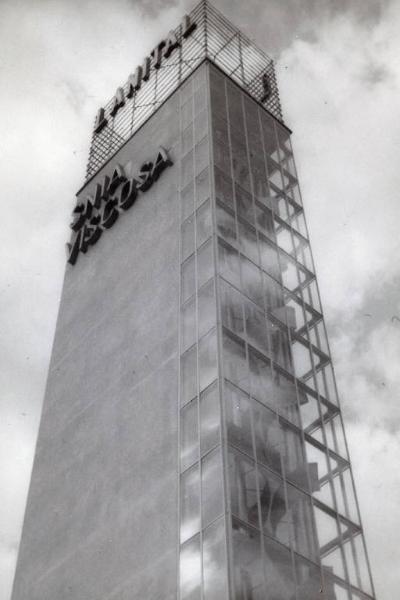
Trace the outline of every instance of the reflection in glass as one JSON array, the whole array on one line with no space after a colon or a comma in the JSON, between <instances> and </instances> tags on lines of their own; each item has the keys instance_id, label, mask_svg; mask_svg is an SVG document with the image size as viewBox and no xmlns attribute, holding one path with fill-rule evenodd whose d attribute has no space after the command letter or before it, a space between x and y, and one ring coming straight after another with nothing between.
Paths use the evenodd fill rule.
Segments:
<instances>
[{"instance_id":1,"label":"reflection in glass","mask_svg":"<svg viewBox=\"0 0 400 600\"><path fill-rule=\"evenodd\" d=\"M225 404L225 411L227 438L229 443L252 457L254 456L252 436L251 413L251 402L248 396L236 387L226 382L224 390Z\"/></svg>"},{"instance_id":2,"label":"reflection in glass","mask_svg":"<svg viewBox=\"0 0 400 600\"><path fill-rule=\"evenodd\" d=\"M200 390L203 390L215 380L217 376L217 347L216 332L214 329L199 341L199 382Z\"/></svg>"},{"instance_id":3,"label":"reflection in glass","mask_svg":"<svg viewBox=\"0 0 400 600\"><path fill-rule=\"evenodd\" d=\"M246 258L241 255L240 258L242 281L242 288L244 293L255 302L261 306L263 306L263 292L261 272L259 268Z\"/></svg>"},{"instance_id":4,"label":"reflection in glass","mask_svg":"<svg viewBox=\"0 0 400 600\"><path fill-rule=\"evenodd\" d=\"M214 290L214 280L211 280L198 291L198 332L199 338L203 336L208 330L216 324L216 304Z\"/></svg>"},{"instance_id":5,"label":"reflection in glass","mask_svg":"<svg viewBox=\"0 0 400 600\"><path fill-rule=\"evenodd\" d=\"M197 282L198 288L200 287L213 276L214 272L214 266L212 244L210 240L202 246L198 251L197 258Z\"/></svg>"},{"instance_id":6,"label":"reflection in glass","mask_svg":"<svg viewBox=\"0 0 400 600\"><path fill-rule=\"evenodd\" d=\"M221 448L219 447L206 455L202 460L201 467L202 513L202 528L207 526L223 513L223 487L222 464Z\"/></svg>"},{"instance_id":7,"label":"reflection in glass","mask_svg":"<svg viewBox=\"0 0 400 600\"><path fill-rule=\"evenodd\" d=\"M212 226L211 211L210 202L208 199L196 212L197 247L199 247L211 236L212 230Z\"/></svg>"},{"instance_id":8,"label":"reflection in glass","mask_svg":"<svg viewBox=\"0 0 400 600\"><path fill-rule=\"evenodd\" d=\"M188 217L194 212L194 188L193 181L191 181L190 184L185 187L181 192L181 220L184 221Z\"/></svg>"},{"instance_id":9,"label":"reflection in glass","mask_svg":"<svg viewBox=\"0 0 400 600\"><path fill-rule=\"evenodd\" d=\"M247 339L250 344L261 350L264 354L268 354L269 350L266 325L264 314L260 309L258 309L250 300L244 299L245 318Z\"/></svg>"},{"instance_id":10,"label":"reflection in glass","mask_svg":"<svg viewBox=\"0 0 400 600\"><path fill-rule=\"evenodd\" d=\"M230 449L228 458L229 464L230 505L232 513L238 517L243 521L253 525L259 528L259 523L256 476L255 462L239 452Z\"/></svg>"},{"instance_id":11,"label":"reflection in glass","mask_svg":"<svg viewBox=\"0 0 400 600\"><path fill-rule=\"evenodd\" d=\"M209 171L207 167L198 175L195 180L196 190L196 205L199 206L208 198L210 194L209 183Z\"/></svg>"},{"instance_id":12,"label":"reflection in glass","mask_svg":"<svg viewBox=\"0 0 400 600\"><path fill-rule=\"evenodd\" d=\"M181 308L181 328L182 350L183 351L191 346L195 343L196 339L196 326L195 303L195 298L193 297Z\"/></svg>"},{"instance_id":13,"label":"reflection in glass","mask_svg":"<svg viewBox=\"0 0 400 600\"><path fill-rule=\"evenodd\" d=\"M260 534L252 528L246 526L235 519L232 520L233 536L234 584L235 588L235 600L262 600L265 596L264 577L261 550L261 543Z\"/></svg>"},{"instance_id":14,"label":"reflection in glass","mask_svg":"<svg viewBox=\"0 0 400 600\"><path fill-rule=\"evenodd\" d=\"M281 453L281 429L277 415L266 407L252 399L252 409L254 429L254 435L257 461L267 466L277 473L282 474Z\"/></svg>"},{"instance_id":15,"label":"reflection in glass","mask_svg":"<svg viewBox=\"0 0 400 600\"><path fill-rule=\"evenodd\" d=\"M243 297L237 290L221 279L220 282L220 293L221 315L223 325L238 335L242 336L244 331L244 326L242 302Z\"/></svg>"},{"instance_id":16,"label":"reflection in glass","mask_svg":"<svg viewBox=\"0 0 400 600\"><path fill-rule=\"evenodd\" d=\"M279 281L280 279L280 272L278 258L278 254L276 249L267 239L260 235L259 238L259 243L261 259L261 266L270 276Z\"/></svg>"},{"instance_id":17,"label":"reflection in glass","mask_svg":"<svg viewBox=\"0 0 400 600\"><path fill-rule=\"evenodd\" d=\"M292 561L289 550L280 544L270 538L264 537L265 559L265 568L267 588L274 591L274 600L294 600L295 596L295 588ZM306 600L315 600L311 597Z\"/></svg>"},{"instance_id":18,"label":"reflection in glass","mask_svg":"<svg viewBox=\"0 0 400 600\"><path fill-rule=\"evenodd\" d=\"M239 237L240 247L240 251L257 264L259 263L259 259L257 241L256 231L250 226L239 221Z\"/></svg>"},{"instance_id":19,"label":"reflection in glass","mask_svg":"<svg viewBox=\"0 0 400 600\"><path fill-rule=\"evenodd\" d=\"M208 527L203 533L203 596L204 600L225 600L227 597L227 580L226 559L225 536L225 523L223 517Z\"/></svg>"},{"instance_id":20,"label":"reflection in glass","mask_svg":"<svg viewBox=\"0 0 400 600\"><path fill-rule=\"evenodd\" d=\"M291 544L295 551L315 561L318 559L318 554L316 536L312 514L311 498L293 486L288 483L287 488L288 503L290 518L290 530Z\"/></svg>"},{"instance_id":21,"label":"reflection in glass","mask_svg":"<svg viewBox=\"0 0 400 600\"><path fill-rule=\"evenodd\" d=\"M183 261L194 252L194 219L192 215L190 218L185 221L182 225L181 231L182 249L182 255L181 259Z\"/></svg>"},{"instance_id":22,"label":"reflection in glass","mask_svg":"<svg viewBox=\"0 0 400 600\"><path fill-rule=\"evenodd\" d=\"M181 600L200 600L201 596L201 566L200 543L200 536L198 535L193 538L181 546L180 555L180 596Z\"/></svg>"},{"instance_id":23,"label":"reflection in glass","mask_svg":"<svg viewBox=\"0 0 400 600\"><path fill-rule=\"evenodd\" d=\"M184 353L181 358L181 404L184 404L197 395L197 347L194 346Z\"/></svg>"},{"instance_id":24,"label":"reflection in glass","mask_svg":"<svg viewBox=\"0 0 400 600\"><path fill-rule=\"evenodd\" d=\"M316 470L309 458L310 463L307 464L304 454L302 439L298 431L281 421L282 427L282 446L283 444L282 456L284 464L285 475L287 479L303 489L309 492L309 486L307 476L307 467L310 473L310 477L313 477Z\"/></svg>"},{"instance_id":25,"label":"reflection in glass","mask_svg":"<svg viewBox=\"0 0 400 600\"><path fill-rule=\"evenodd\" d=\"M317 566L303 558L295 554L296 587L297 597L300 600L318 600L321 596L321 590L322 586L320 570Z\"/></svg>"},{"instance_id":26,"label":"reflection in glass","mask_svg":"<svg viewBox=\"0 0 400 600\"><path fill-rule=\"evenodd\" d=\"M181 278L182 282L182 302L184 302L194 293L195 287L195 266L194 255L193 255L183 263L182 268Z\"/></svg>"},{"instance_id":27,"label":"reflection in glass","mask_svg":"<svg viewBox=\"0 0 400 600\"><path fill-rule=\"evenodd\" d=\"M200 486L199 467L196 465L182 474L181 479L181 542L185 541L195 534L200 528Z\"/></svg>"},{"instance_id":28,"label":"reflection in glass","mask_svg":"<svg viewBox=\"0 0 400 600\"><path fill-rule=\"evenodd\" d=\"M197 400L194 400L182 408L181 413L181 451L180 455L181 459L181 470L184 471L195 462L198 460L198 411Z\"/></svg>"},{"instance_id":29,"label":"reflection in glass","mask_svg":"<svg viewBox=\"0 0 400 600\"><path fill-rule=\"evenodd\" d=\"M242 188L238 185L235 185L235 191L237 215L248 221L252 224L254 224L254 209L253 205L252 196Z\"/></svg>"},{"instance_id":30,"label":"reflection in glass","mask_svg":"<svg viewBox=\"0 0 400 600\"><path fill-rule=\"evenodd\" d=\"M289 542L289 534L287 510L285 497L283 480L260 465L258 467L258 480L260 499L260 513L262 526L264 533L270 537L274 538L287 546Z\"/></svg>"},{"instance_id":31,"label":"reflection in glass","mask_svg":"<svg viewBox=\"0 0 400 600\"><path fill-rule=\"evenodd\" d=\"M219 235L231 244L235 244L236 240L236 226L234 216L220 204L217 204L216 209L216 213L217 227Z\"/></svg>"},{"instance_id":32,"label":"reflection in glass","mask_svg":"<svg viewBox=\"0 0 400 600\"><path fill-rule=\"evenodd\" d=\"M193 178L193 151L189 151L186 155L181 162L181 187L184 188Z\"/></svg>"},{"instance_id":33,"label":"reflection in glass","mask_svg":"<svg viewBox=\"0 0 400 600\"><path fill-rule=\"evenodd\" d=\"M277 406L274 391L272 372L270 363L267 359L260 355L252 349L249 349L250 388L251 394L254 398L276 410Z\"/></svg>"},{"instance_id":34,"label":"reflection in glass","mask_svg":"<svg viewBox=\"0 0 400 600\"><path fill-rule=\"evenodd\" d=\"M200 142L196 144L195 149L195 167L196 175L200 173L208 166L209 158L209 144L207 136ZM182 162L182 169L183 167L183 160Z\"/></svg>"},{"instance_id":35,"label":"reflection in glass","mask_svg":"<svg viewBox=\"0 0 400 600\"><path fill-rule=\"evenodd\" d=\"M219 239L218 249L219 247L219 266L220 274L226 279L230 282L237 287L240 287L240 281L239 258L238 252L233 248L227 244L223 243Z\"/></svg>"},{"instance_id":36,"label":"reflection in glass","mask_svg":"<svg viewBox=\"0 0 400 600\"><path fill-rule=\"evenodd\" d=\"M201 455L203 455L218 444L220 441L220 415L219 392L217 384L216 384L206 389L200 396L200 437Z\"/></svg>"},{"instance_id":37,"label":"reflection in glass","mask_svg":"<svg viewBox=\"0 0 400 600\"><path fill-rule=\"evenodd\" d=\"M215 176L215 187L216 199L219 200L234 210L233 193L233 187L232 179L228 176L220 171L216 166L214 170Z\"/></svg>"},{"instance_id":38,"label":"reflection in glass","mask_svg":"<svg viewBox=\"0 0 400 600\"><path fill-rule=\"evenodd\" d=\"M246 360L245 346L244 342L233 338L225 332L223 336L223 346L224 368L225 377L243 389L247 390L248 384L248 376Z\"/></svg>"}]
</instances>

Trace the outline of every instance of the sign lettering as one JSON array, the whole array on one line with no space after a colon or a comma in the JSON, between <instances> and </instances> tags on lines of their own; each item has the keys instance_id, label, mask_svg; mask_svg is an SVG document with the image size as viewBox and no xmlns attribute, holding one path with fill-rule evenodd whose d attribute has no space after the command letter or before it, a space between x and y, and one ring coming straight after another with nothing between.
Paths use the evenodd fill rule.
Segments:
<instances>
[{"instance_id":1,"label":"sign lettering","mask_svg":"<svg viewBox=\"0 0 400 600\"><path fill-rule=\"evenodd\" d=\"M132 98L136 92L140 90L144 82L149 80L152 69L158 70L161 66L163 60L168 58L181 44L183 40L188 38L192 32L196 29L197 24L191 20L189 15L184 15L181 25L181 33L180 40L173 30L169 32L165 40L162 40L144 60L142 65L137 67L134 73L130 74L125 86L118 88L111 102L111 107L108 115L103 107L100 107L96 117L94 129L95 134L99 134L108 123L108 118L116 115L119 109L125 105L126 99Z\"/></svg>"},{"instance_id":2,"label":"sign lettering","mask_svg":"<svg viewBox=\"0 0 400 600\"><path fill-rule=\"evenodd\" d=\"M112 227L121 213L127 210L134 204L139 192L146 192L160 176L165 169L173 164L166 150L160 147L154 160L143 163L138 173L133 178L127 178L122 165L116 164L111 177L105 176L102 181L96 185L94 195L88 195L84 200L79 200L72 213L72 221L70 226L73 231L72 240L67 245L67 262L74 266L78 258L79 252L86 253L90 246L95 244L100 238L104 231Z\"/></svg>"}]
</instances>

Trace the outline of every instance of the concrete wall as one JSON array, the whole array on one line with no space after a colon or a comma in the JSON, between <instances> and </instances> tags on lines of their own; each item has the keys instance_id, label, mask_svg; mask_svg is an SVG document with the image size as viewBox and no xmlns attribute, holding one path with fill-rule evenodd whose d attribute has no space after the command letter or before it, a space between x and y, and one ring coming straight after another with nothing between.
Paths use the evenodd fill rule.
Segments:
<instances>
[{"instance_id":1,"label":"concrete wall","mask_svg":"<svg viewBox=\"0 0 400 600\"><path fill-rule=\"evenodd\" d=\"M177 575L177 499L178 487L177 444L179 238L179 203L177 189L179 177L179 95L178 91L166 103L84 190L90 192L105 173L111 174L115 162L128 165L134 172L144 161L153 159L159 144L167 148L174 162L147 193L142 193L135 202L85 255L80 254L76 265L67 267L19 556L12 600L119 600L152 599L175 600Z\"/></svg>"}]
</instances>

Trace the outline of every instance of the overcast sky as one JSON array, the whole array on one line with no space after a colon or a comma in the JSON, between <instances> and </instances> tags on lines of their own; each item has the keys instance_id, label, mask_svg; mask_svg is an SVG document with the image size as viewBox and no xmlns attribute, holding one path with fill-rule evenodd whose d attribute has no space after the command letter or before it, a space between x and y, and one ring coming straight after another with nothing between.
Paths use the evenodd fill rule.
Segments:
<instances>
[{"instance_id":1,"label":"overcast sky","mask_svg":"<svg viewBox=\"0 0 400 600\"><path fill-rule=\"evenodd\" d=\"M339 388L369 552L379 600L395 600L400 588L399 518L400 514L400 370L398 366L400 354L400 237L398 231L400 220L400 0L216 0L214 4L277 60L278 80L286 122L293 131L293 142ZM69 238L68 225L75 193L83 182L93 119L97 109L171 27L175 27L193 3L157 0L0 0L0 170L2 201L0 259L0 600L9 600L64 270L64 243Z\"/></svg>"}]
</instances>

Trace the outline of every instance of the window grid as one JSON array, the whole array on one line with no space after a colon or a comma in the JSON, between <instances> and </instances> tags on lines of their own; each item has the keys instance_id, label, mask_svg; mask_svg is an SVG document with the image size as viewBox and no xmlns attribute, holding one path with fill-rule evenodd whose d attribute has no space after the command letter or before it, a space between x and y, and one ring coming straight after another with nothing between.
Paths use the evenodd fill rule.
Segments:
<instances>
[{"instance_id":1,"label":"window grid","mask_svg":"<svg viewBox=\"0 0 400 600\"><path fill-rule=\"evenodd\" d=\"M181 336L180 466L181 472L180 497L180 599L214 600L227 594L225 538L225 512L223 504L222 467L222 456L217 361L215 275L213 249L208 121L208 100L206 94L207 69L203 66L181 90L181 129L182 133L181 178L181 223L182 297L180 322ZM211 569L213 556L220 564L220 569L215 572ZM186 275L190 267L194 274L190 277L191 287L186 285ZM194 320L194 333L188 336L185 327L192 326ZM197 574L193 574L193 564L198 565ZM188 386L186 378L193 378L194 382ZM188 320L187 315L192 306L192 317ZM207 343L213 339L213 346ZM186 360L193 355L193 360Z\"/></svg>"},{"instance_id":2,"label":"window grid","mask_svg":"<svg viewBox=\"0 0 400 600\"><path fill-rule=\"evenodd\" d=\"M355 552L355 539L361 540L361 528L348 519L348 500L345 491L344 473L350 473L347 482L354 497L351 473L347 459L347 448L344 440L345 458L337 454L337 432L344 439L340 410L337 405L336 391L319 299L318 288L313 274L314 269L297 181L290 140L286 131L254 104L253 111L258 121L262 139L262 151L266 174L268 174L269 198L256 199L249 151L248 116L242 103L242 113L247 167L242 168L240 184L251 194L252 204L248 219L250 224L258 203L266 203L274 217L275 232L281 228L286 235L286 247L279 251L280 274L283 270L282 259L291 261L297 274L302 273L303 279L287 296L295 298L305 321L300 331L295 332L288 316L277 326L286 328L290 347L299 342L309 351L310 370L304 374L312 390L295 380L297 402L301 412L301 401L305 402L304 390L316 400L318 415L314 427L321 430L316 437L315 432L301 434L310 447L322 452L328 468L323 484L331 488L332 508L315 499L312 504L336 522L338 535L322 548L326 553L332 548L339 549L345 570L340 579L328 566L322 555L322 574L325 578L326 594L330 586L338 586L349 595L355 581L350 580L348 567L349 551L345 557L345 544L349 539L356 574L356 585L372 595L371 585L360 580ZM241 239L239 228L242 221L238 213L236 188L233 193L235 179L239 174L233 162L244 151L237 146L232 150L232 137L237 135L236 130L241 125L235 113L235 128L230 123L230 110L226 108L229 93L235 94L233 87L211 68L212 108L216 177L221 179L221 173L225 172L225 180L232 190L222 195L222 202L229 205L227 212L233 217L232 236L240 243ZM340 484L346 516L338 512L338 501L334 483L335 478ZM231 287L240 290L242 299L246 297L243 284L242 269L240 269L239 276ZM242 333L245 341L247 370L249 368L249 341L245 325ZM263 234L255 228L260 267L260 240ZM267 168L272 166L279 169L273 183L270 179L271 173ZM331 428L331 438L335 447L328 446L327 426ZM308 321L305 315L307 309L313 313L315 321ZM217 208L221 199L221 191L216 183ZM272 141L266 136L268 129L273 131ZM283 281L278 278L279 287L284 291ZM264 315L268 318L268 309L264 305ZM265 336L269 341L271 334L269 329ZM247 108L253 103L246 97ZM243 248L239 248L238 258L243 254ZM219 276L219 290L224 280ZM311 282L303 277L309 273ZM224 100L221 88L227 94ZM267 148L272 151L270 160ZM311 329L320 323L319 329ZM296 376L300 376L295 364ZM336 425L332 422L337 415ZM254 257L246 256L253 262ZM323 344L320 335L325 337ZM275 365L271 362L272 371ZM224 135L224 120L226 131ZM263 286L266 280L263 276ZM241 310L243 316L243 301Z\"/></svg>"}]
</instances>

